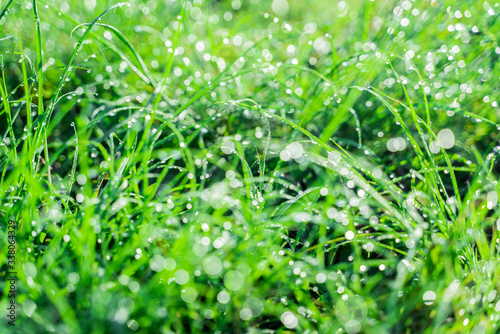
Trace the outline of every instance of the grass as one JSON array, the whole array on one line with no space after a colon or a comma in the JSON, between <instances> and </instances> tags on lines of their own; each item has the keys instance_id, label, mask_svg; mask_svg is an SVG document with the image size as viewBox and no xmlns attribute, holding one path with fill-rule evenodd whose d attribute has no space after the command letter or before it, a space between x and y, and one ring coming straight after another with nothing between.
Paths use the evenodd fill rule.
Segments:
<instances>
[{"instance_id":1,"label":"grass","mask_svg":"<svg viewBox=\"0 0 500 334\"><path fill-rule=\"evenodd\" d=\"M0 324L1 333L195 333L496 333L500 316L498 179L500 74L498 3L469 1L237 1L73 1L51 2L35 1L0 1L0 201L2 286L0 308L8 309L8 220L16 222L17 319L15 329L4 318Z\"/></svg>"}]
</instances>

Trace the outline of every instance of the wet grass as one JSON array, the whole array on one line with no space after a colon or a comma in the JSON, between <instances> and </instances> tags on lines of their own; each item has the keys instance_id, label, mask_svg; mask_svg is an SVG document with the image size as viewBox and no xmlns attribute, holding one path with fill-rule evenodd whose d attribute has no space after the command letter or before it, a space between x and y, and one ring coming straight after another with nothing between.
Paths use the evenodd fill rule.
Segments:
<instances>
[{"instance_id":1,"label":"wet grass","mask_svg":"<svg viewBox=\"0 0 500 334\"><path fill-rule=\"evenodd\" d=\"M0 329L19 333L185 333L192 332L223 333L495 333L500 318L498 249L498 186L500 57L498 4L472 1L204 1L133 1L125 4L87 0L55 3L35 1L0 1L0 137L0 218L4 228L9 220L16 222L17 321L14 331L3 318ZM3 287L0 308L8 308L8 251L0 252ZM6 227L0 235L4 251L9 241Z\"/></svg>"}]
</instances>

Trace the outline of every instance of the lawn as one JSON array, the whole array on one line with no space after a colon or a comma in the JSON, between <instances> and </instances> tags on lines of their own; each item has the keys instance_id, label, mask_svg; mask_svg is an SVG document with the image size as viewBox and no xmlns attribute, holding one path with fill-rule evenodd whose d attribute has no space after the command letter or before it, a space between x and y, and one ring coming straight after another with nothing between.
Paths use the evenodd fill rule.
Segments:
<instances>
[{"instance_id":1,"label":"lawn","mask_svg":"<svg viewBox=\"0 0 500 334\"><path fill-rule=\"evenodd\" d=\"M132 0L123 4L113 0L16 1L4 0L0 2L0 276L0 333L350 333L498 333L500 320L500 212L499 208L500 144L500 4L491 1L453 0L376 1L370 0Z\"/></svg>"}]
</instances>

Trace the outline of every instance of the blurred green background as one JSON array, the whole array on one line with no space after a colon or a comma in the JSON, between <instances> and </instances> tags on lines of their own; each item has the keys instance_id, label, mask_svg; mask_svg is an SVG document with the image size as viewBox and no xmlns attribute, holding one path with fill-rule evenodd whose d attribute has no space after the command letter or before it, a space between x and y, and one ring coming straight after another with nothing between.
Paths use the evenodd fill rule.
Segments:
<instances>
[{"instance_id":1,"label":"blurred green background","mask_svg":"<svg viewBox=\"0 0 500 334\"><path fill-rule=\"evenodd\" d=\"M498 3L478 1L311 1L264 0L236 1L131 1L117 7L115 1L1 1L0 42L3 93L0 120L3 218L18 221L18 315L16 333L179 333L196 332L219 333L441 333L494 333L500 316L498 250L498 194L499 84L500 28ZM33 4L37 4L41 40L37 36ZM43 109L36 94L43 76ZM111 6L87 34L88 26ZM38 128L41 142L31 141ZM1 331L12 330L2 320ZM0 307L8 305L4 293Z\"/></svg>"}]
</instances>

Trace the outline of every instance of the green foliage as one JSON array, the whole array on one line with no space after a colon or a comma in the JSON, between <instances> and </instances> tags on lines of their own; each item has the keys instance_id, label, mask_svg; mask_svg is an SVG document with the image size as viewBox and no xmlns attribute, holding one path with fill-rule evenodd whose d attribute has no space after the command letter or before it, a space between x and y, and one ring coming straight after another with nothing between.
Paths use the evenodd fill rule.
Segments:
<instances>
[{"instance_id":1,"label":"green foliage","mask_svg":"<svg viewBox=\"0 0 500 334\"><path fill-rule=\"evenodd\" d=\"M266 1L138 0L125 3L92 0L51 2L35 1L0 1L0 194L1 246L7 245L7 220L16 221L18 310L15 330L19 333L185 333L192 332L225 333L495 333L500 318L498 177L500 76L498 4L479 1ZM1 251L2 283L8 270L7 251ZM4 283L0 308L7 309L8 283ZM1 332L11 330L4 317L0 325Z\"/></svg>"}]
</instances>

